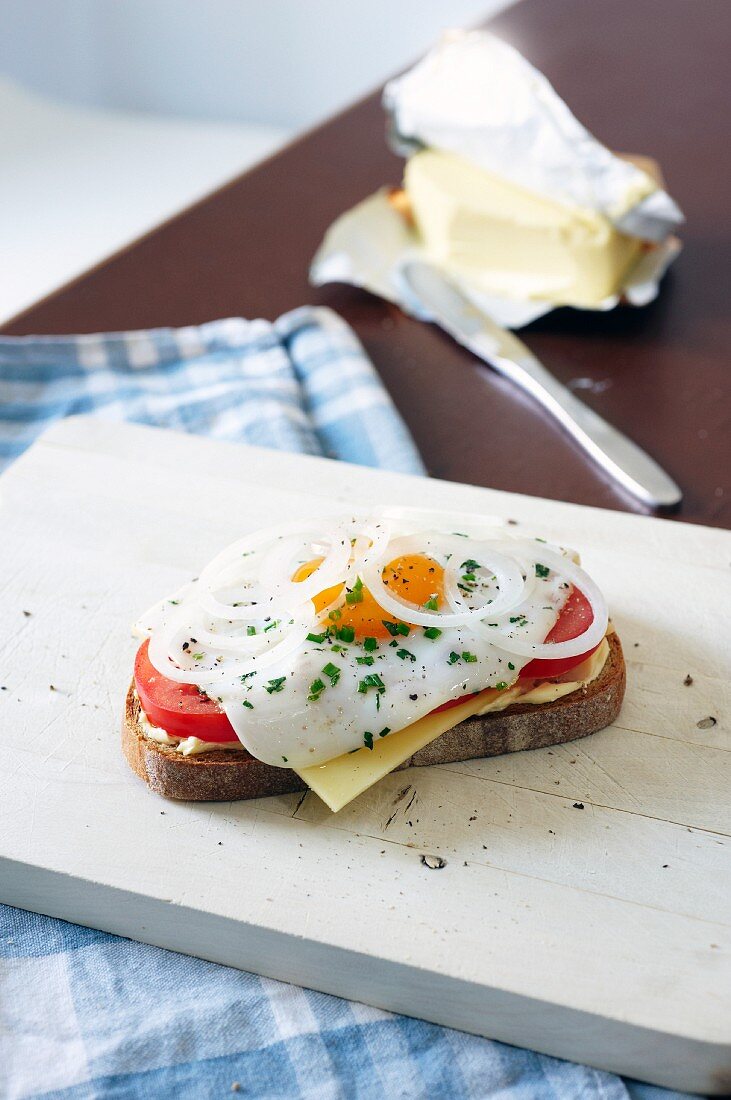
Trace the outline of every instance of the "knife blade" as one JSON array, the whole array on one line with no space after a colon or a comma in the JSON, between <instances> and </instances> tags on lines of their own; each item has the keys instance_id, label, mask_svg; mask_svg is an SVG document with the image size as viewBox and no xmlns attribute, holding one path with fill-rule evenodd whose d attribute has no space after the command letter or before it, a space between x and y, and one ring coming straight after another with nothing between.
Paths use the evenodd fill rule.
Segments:
<instances>
[{"instance_id":1,"label":"knife blade","mask_svg":"<svg viewBox=\"0 0 731 1100\"><path fill-rule=\"evenodd\" d=\"M401 275L410 293L441 327L498 372L508 378L543 405L602 468L628 492L652 508L668 508L676 506L682 499L682 491L670 476L645 451L574 396L570 390L557 380L519 338L496 323L467 297L458 286L433 265L425 261L412 259L402 264Z\"/></svg>"}]
</instances>

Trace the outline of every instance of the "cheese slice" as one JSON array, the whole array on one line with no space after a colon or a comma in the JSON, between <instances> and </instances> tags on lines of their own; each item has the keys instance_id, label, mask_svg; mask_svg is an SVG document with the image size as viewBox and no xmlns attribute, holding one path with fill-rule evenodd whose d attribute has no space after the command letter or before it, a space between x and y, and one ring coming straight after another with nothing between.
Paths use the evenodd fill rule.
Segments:
<instances>
[{"instance_id":1,"label":"cheese slice","mask_svg":"<svg viewBox=\"0 0 731 1100\"><path fill-rule=\"evenodd\" d=\"M518 186L454 154L428 148L414 155L407 163L403 182L427 251L433 259L484 292L522 299L548 300L554 303L592 307L619 291L627 270L639 259L643 242L620 233L607 218L593 209L564 205Z\"/></svg>"},{"instance_id":2,"label":"cheese slice","mask_svg":"<svg viewBox=\"0 0 731 1100\"><path fill-rule=\"evenodd\" d=\"M538 705L555 700L578 689L599 675L609 654L609 648L605 638L594 654L570 673L574 679L542 682L525 692L518 683L503 691L488 689L447 710L429 715L407 727L374 743L372 751L364 747L321 764L294 770L335 813L442 734L473 715L500 711L516 701Z\"/></svg>"}]
</instances>

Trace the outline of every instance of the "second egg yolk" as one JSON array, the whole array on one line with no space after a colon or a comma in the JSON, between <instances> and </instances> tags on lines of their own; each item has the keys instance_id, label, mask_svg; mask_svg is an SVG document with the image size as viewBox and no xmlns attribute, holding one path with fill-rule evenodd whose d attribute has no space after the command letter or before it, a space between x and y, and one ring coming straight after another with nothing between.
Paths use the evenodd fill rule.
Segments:
<instances>
[{"instance_id":1,"label":"second egg yolk","mask_svg":"<svg viewBox=\"0 0 731 1100\"><path fill-rule=\"evenodd\" d=\"M426 555L412 554L396 558L385 567L382 574L384 585L391 589L397 598L421 608L432 601L436 601L436 609L441 609L444 596L443 588L444 574L442 566ZM351 626L357 638L372 637L385 639L391 636L383 621L408 623L408 619L395 619L383 609L364 585L356 595L363 597L356 602L348 603L341 586L333 586L314 597L313 602L318 613L340 598L343 602L336 604L341 616L337 619L337 626ZM306 580L320 564L323 559L319 558L303 564L293 574L292 580L298 582Z\"/></svg>"}]
</instances>

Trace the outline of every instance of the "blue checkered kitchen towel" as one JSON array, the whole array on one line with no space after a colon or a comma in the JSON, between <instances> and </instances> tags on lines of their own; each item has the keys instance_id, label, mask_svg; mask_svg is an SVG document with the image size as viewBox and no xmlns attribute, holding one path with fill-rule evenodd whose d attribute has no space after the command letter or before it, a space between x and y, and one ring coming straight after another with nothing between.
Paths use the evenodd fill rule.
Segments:
<instances>
[{"instance_id":1,"label":"blue checkered kitchen towel","mask_svg":"<svg viewBox=\"0 0 731 1100\"><path fill-rule=\"evenodd\" d=\"M399 1098L612 1099L679 1096L586 1068L5 906L0 905L0 1097L136 1098L305 1097L315 1100ZM196 432L217 438L330 456L357 463L416 473L424 470L407 431L352 331L329 310L302 308L271 323L233 319L187 329L64 338L0 338L0 466L9 463L56 417L84 412Z\"/></svg>"}]
</instances>

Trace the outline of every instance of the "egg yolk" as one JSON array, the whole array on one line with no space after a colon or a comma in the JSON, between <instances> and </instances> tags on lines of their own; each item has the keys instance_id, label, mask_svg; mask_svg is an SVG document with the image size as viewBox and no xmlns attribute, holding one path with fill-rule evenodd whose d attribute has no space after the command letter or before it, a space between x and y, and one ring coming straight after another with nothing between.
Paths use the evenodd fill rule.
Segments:
<instances>
[{"instance_id":1,"label":"egg yolk","mask_svg":"<svg viewBox=\"0 0 731 1100\"><path fill-rule=\"evenodd\" d=\"M391 589L397 598L421 608L434 599L438 609L442 607L444 575L442 566L428 556L413 554L396 558L385 567L382 574L384 585ZM377 601L364 585L357 594L361 597L357 602L348 603L341 586L333 586L314 597L313 602L318 613L340 598L342 602L337 605L340 615L336 625L353 627L356 637L390 638L390 634L383 621L408 623L408 619L395 619L379 605ZM321 563L322 558L317 558L300 566L293 575L292 580L298 582L306 580Z\"/></svg>"}]
</instances>

